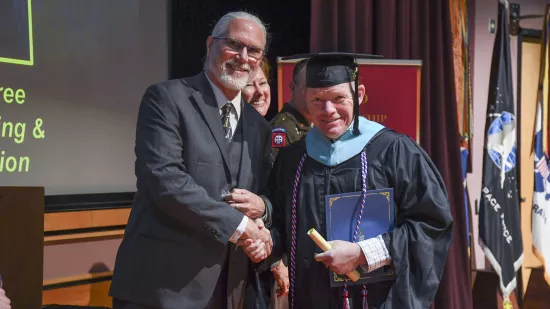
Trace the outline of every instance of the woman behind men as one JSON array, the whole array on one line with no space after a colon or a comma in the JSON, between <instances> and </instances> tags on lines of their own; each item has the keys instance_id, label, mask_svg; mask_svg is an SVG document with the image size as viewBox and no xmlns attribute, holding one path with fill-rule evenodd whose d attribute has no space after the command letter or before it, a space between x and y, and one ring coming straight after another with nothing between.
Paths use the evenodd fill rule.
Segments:
<instances>
[{"instance_id":1,"label":"woman behind men","mask_svg":"<svg viewBox=\"0 0 550 309\"><path fill-rule=\"evenodd\" d=\"M269 83L270 67L267 58L263 57L258 70L250 75L249 80L245 88L243 88L242 93L244 100L253 106L261 115L265 117L269 109L271 96ZM271 294L271 309L279 309L288 308L287 296L289 289L289 282L288 269L284 263L280 262L270 270L273 275L272 277L267 274L261 274L261 279L270 281L265 283L264 287L272 288L273 277L276 283L275 287L276 291Z\"/></svg>"},{"instance_id":2,"label":"woman behind men","mask_svg":"<svg viewBox=\"0 0 550 309\"><path fill-rule=\"evenodd\" d=\"M264 57L261 62L259 68L249 76L249 80L244 89L243 87L242 93L244 100L253 106L261 115L265 117L269 109L271 96L270 93L270 87L268 82L268 78L270 73L270 67L268 62L266 58Z\"/></svg>"}]
</instances>

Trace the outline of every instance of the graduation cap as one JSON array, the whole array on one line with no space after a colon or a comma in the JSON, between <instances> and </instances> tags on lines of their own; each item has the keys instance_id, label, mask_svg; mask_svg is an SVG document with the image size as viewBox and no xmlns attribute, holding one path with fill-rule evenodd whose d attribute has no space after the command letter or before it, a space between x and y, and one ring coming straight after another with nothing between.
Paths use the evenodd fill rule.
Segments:
<instances>
[{"instance_id":1,"label":"graduation cap","mask_svg":"<svg viewBox=\"0 0 550 309\"><path fill-rule=\"evenodd\" d=\"M355 87L355 91L352 90L354 102L354 125L353 132L356 136L360 133L358 127L359 121L358 119L359 115L358 82L359 71L356 59L378 59L383 57L378 55L350 53L334 52L319 53L301 54L280 58L283 60L287 60L305 58L309 58L306 68L306 88L324 88L346 83L354 82Z\"/></svg>"}]
</instances>

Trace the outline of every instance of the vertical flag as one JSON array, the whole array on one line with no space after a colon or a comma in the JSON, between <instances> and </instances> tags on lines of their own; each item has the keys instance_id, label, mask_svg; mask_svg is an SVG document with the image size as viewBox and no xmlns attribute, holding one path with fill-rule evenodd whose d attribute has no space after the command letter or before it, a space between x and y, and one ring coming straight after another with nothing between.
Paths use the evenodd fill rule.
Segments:
<instances>
[{"instance_id":1,"label":"vertical flag","mask_svg":"<svg viewBox=\"0 0 550 309\"><path fill-rule=\"evenodd\" d=\"M544 276L548 284L550 284L550 270L547 266L547 262L550 261L550 222L546 221L550 210L550 186L547 150L544 145L543 122L544 106L547 100L545 93L548 93L548 43L550 27L549 17L550 5L547 9L543 30L543 45L541 55L541 73L539 77L539 89L537 101L537 106L534 149L534 165L535 191L533 197L532 220L532 231L533 251L535 255L543 264L545 270Z\"/></svg>"},{"instance_id":2,"label":"vertical flag","mask_svg":"<svg viewBox=\"0 0 550 309\"><path fill-rule=\"evenodd\" d=\"M523 247L521 233L517 179L516 158L516 121L514 113L508 16L505 6L499 2L498 7L498 22L492 57L487 111L485 145L483 163L482 189L480 203L479 234L482 247L487 258L500 278L500 286L505 302L510 305L509 296L516 287L516 273L523 262Z\"/></svg>"},{"instance_id":3,"label":"vertical flag","mask_svg":"<svg viewBox=\"0 0 550 309\"><path fill-rule=\"evenodd\" d=\"M533 250L535 254L543 263L550 260L550 229L550 224L547 220L548 209L550 206L550 187L548 161L543 146L542 121L542 106L539 101L537 105L534 165L535 163L535 191L533 197L532 222L532 228ZM550 269L543 264L545 271L544 276L548 284L550 284Z\"/></svg>"}]
</instances>

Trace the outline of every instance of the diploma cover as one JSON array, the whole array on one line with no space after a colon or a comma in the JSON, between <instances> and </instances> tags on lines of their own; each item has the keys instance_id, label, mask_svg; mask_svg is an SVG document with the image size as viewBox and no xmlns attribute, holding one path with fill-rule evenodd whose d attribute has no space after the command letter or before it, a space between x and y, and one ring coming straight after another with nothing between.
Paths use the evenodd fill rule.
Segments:
<instances>
[{"instance_id":1,"label":"diploma cover","mask_svg":"<svg viewBox=\"0 0 550 309\"><path fill-rule=\"evenodd\" d=\"M353 237L359 216L361 206L362 192L352 192L347 193L327 195L325 198L327 241L340 240L354 242ZM394 218L394 201L392 188L385 189L367 190L366 195L365 204L357 235L357 242L363 240L375 237L388 231L393 230ZM364 272L361 267L356 267L360 274L360 278L357 282L347 281L347 285L353 285L371 283L388 280L392 280L394 277L393 267L386 266L373 271L369 273ZM345 275L338 275L329 270L331 288L342 286L346 277Z\"/></svg>"}]
</instances>

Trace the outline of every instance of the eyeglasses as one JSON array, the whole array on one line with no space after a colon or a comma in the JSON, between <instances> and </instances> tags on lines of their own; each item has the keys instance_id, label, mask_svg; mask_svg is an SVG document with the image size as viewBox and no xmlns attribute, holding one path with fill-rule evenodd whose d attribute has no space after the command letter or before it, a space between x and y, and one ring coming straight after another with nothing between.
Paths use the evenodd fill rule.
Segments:
<instances>
[{"instance_id":1,"label":"eyeglasses","mask_svg":"<svg viewBox=\"0 0 550 309\"><path fill-rule=\"evenodd\" d=\"M248 56L249 56L257 60L261 59L265 51L261 48L256 46L249 46L243 43L238 40L228 37L212 37L215 39L223 40L226 46L230 49L235 52L241 52L246 46Z\"/></svg>"}]
</instances>

